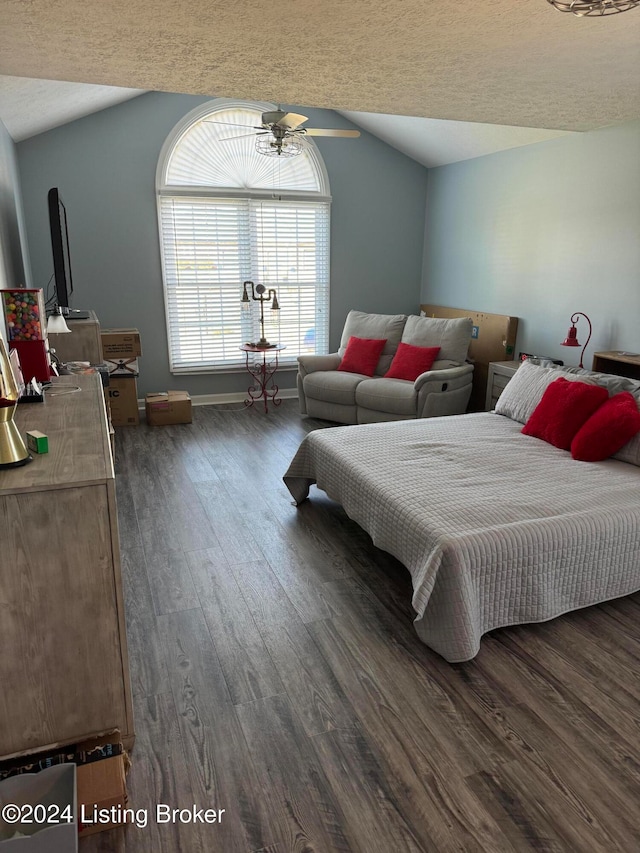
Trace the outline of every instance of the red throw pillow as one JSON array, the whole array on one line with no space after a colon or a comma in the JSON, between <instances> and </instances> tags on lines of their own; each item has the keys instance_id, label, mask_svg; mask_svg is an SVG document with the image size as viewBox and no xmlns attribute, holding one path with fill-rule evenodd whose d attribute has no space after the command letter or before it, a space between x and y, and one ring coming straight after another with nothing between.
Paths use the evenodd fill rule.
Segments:
<instances>
[{"instance_id":1,"label":"red throw pillow","mask_svg":"<svg viewBox=\"0 0 640 853\"><path fill-rule=\"evenodd\" d=\"M422 373L430 370L440 351L440 347L422 347L401 342L384 378L392 378L413 381Z\"/></svg>"},{"instance_id":2,"label":"red throw pillow","mask_svg":"<svg viewBox=\"0 0 640 853\"><path fill-rule=\"evenodd\" d=\"M571 442L571 454L574 459L589 462L601 461L611 456L619 450L640 431L640 413L637 402L629 392L621 392L608 399L581 427Z\"/></svg>"},{"instance_id":3,"label":"red throw pillow","mask_svg":"<svg viewBox=\"0 0 640 853\"><path fill-rule=\"evenodd\" d=\"M563 378L558 378L547 387L539 403L522 429L522 433L539 438L561 449L569 450L574 437L581 427L608 398L607 388L578 381L569 381Z\"/></svg>"},{"instance_id":4,"label":"red throw pillow","mask_svg":"<svg viewBox=\"0 0 640 853\"><path fill-rule=\"evenodd\" d=\"M386 343L386 339L366 339L350 336L345 353L337 370L373 376L380 357Z\"/></svg>"}]
</instances>

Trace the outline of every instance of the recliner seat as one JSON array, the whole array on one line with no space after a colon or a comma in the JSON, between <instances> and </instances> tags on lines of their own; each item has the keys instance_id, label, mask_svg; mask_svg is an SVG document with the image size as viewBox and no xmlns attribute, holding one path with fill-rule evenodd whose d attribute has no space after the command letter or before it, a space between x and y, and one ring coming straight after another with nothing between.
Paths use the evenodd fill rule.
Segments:
<instances>
[{"instance_id":1,"label":"recliner seat","mask_svg":"<svg viewBox=\"0 0 640 853\"><path fill-rule=\"evenodd\" d=\"M468 318L450 320L401 315L383 315L351 311L346 320L338 352L323 356L300 356L297 381L301 414L345 424L357 424L465 413L470 396L473 365L464 363L472 332L472 320ZM384 377L401 342L425 347L440 346L440 353L432 368L412 381ZM351 337L387 339L373 377L337 370Z\"/></svg>"}]
</instances>

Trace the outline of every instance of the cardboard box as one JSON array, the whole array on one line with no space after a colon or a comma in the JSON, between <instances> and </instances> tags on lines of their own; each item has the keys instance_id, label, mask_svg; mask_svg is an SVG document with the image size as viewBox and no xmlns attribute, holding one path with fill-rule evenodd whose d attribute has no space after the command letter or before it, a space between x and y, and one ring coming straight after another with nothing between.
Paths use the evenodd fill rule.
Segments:
<instances>
[{"instance_id":1,"label":"cardboard box","mask_svg":"<svg viewBox=\"0 0 640 853\"><path fill-rule=\"evenodd\" d=\"M121 754L77 766L77 775L78 833L83 837L112 828L125 822L123 811L128 799L126 788L125 767L125 756Z\"/></svg>"},{"instance_id":2,"label":"cardboard box","mask_svg":"<svg viewBox=\"0 0 640 853\"><path fill-rule=\"evenodd\" d=\"M105 363L110 376L116 376L121 375L139 377L139 367L137 358L115 358L113 359L107 359Z\"/></svg>"},{"instance_id":3,"label":"cardboard box","mask_svg":"<svg viewBox=\"0 0 640 853\"><path fill-rule=\"evenodd\" d=\"M139 424L139 417L137 393L137 382L134 376L115 376L110 378L108 389L111 421L115 427L137 425Z\"/></svg>"},{"instance_id":4,"label":"cardboard box","mask_svg":"<svg viewBox=\"0 0 640 853\"><path fill-rule=\"evenodd\" d=\"M142 355L140 336L139 331L133 327L129 329L106 329L101 331L101 335L103 354L103 358L108 359L134 358Z\"/></svg>"},{"instance_id":5,"label":"cardboard box","mask_svg":"<svg viewBox=\"0 0 640 853\"><path fill-rule=\"evenodd\" d=\"M150 393L145 396L145 405L147 424L152 425L188 424L192 422L192 405L190 395L185 391L170 390L166 392Z\"/></svg>"}]
</instances>

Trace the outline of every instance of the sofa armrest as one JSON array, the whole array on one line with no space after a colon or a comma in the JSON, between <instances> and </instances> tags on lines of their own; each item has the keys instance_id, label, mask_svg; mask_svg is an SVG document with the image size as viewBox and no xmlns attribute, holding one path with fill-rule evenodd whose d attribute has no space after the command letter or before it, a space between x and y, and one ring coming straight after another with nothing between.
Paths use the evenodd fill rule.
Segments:
<instances>
[{"instance_id":1,"label":"sofa armrest","mask_svg":"<svg viewBox=\"0 0 640 853\"><path fill-rule=\"evenodd\" d=\"M449 383L454 382L458 388L460 383L455 383L455 380L467 378L470 383L473 370L473 365L465 363L457 367L452 367L440 370L431 370L421 374L417 377L414 383L415 390L419 391L422 387L428 383Z\"/></svg>"},{"instance_id":2,"label":"sofa armrest","mask_svg":"<svg viewBox=\"0 0 640 853\"><path fill-rule=\"evenodd\" d=\"M341 356L337 353L332 353L327 355L302 355L298 357L298 368L301 375L305 376L310 373L321 371L325 371L336 370L341 362Z\"/></svg>"}]
</instances>

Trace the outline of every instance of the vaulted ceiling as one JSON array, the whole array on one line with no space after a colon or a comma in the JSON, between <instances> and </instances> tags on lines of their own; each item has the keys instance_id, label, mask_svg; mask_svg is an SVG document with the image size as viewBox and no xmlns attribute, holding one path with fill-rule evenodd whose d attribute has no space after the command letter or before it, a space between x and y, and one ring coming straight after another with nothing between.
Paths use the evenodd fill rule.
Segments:
<instances>
[{"instance_id":1,"label":"vaulted ceiling","mask_svg":"<svg viewBox=\"0 0 640 853\"><path fill-rule=\"evenodd\" d=\"M348 119L429 168L640 117L640 11L591 20L557 12L543 0L456 0L455 4L393 0L375 4L296 0L271 4L242 0L231 7L203 0L188 0L178 8L168 0L90 6L71 0L55 5L41 1L0 0L0 119L17 141L151 90L253 99L336 109Z\"/></svg>"},{"instance_id":2,"label":"vaulted ceiling","mask_svg":"<svg viewBox=\"0 0 640 853\"><path fill-rule=\"evenodd\" d=\"M583 130L640 118L640 8L614 16L581 19L556 11L544 0L348 0L237 0L223 3L218 0L113 0L109 3L39 0L0 0L0 74L90 83L140 89L247 98L338 109L541 128Z\"/></svg>"}]
</instances>

